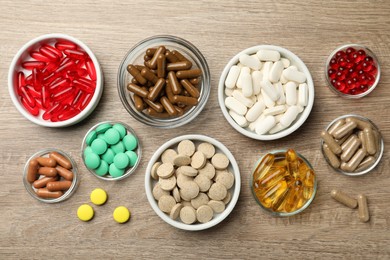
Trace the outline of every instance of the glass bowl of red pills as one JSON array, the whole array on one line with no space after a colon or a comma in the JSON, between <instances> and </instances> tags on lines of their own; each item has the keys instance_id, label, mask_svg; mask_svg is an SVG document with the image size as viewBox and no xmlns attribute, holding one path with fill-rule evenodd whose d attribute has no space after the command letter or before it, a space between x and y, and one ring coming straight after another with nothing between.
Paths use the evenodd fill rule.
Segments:
<instances>
[{"instance_id":1,"label":"glass bowl of red pills","mask_svg":"<svg viewBox=\"0 0 390 260\"><path fill-rule=\"evenodd\" d=\"M378 83L380 78L380 66L377 58L373 52L368 48L364 46L356 44L348 44L339 47L334 50L327 59L325 76L330 89L342 97L351 99L364 97L374 90Z\"/></svg>"},{"instance_id":2,"label":"glass bowl of red pills","mask_svg":"<svg viewBox=\"0 0 390 260\"><path fill-rule=\"evenodd\" d=\"M88 116L96 107L100 99L103 89L103 78L100 66L94 54L85 44L73 37L63 34L48 34L37 37L25 44L17 53L14 57L10 66L8 77L8 86L12 101L20 113L35 124L48 127L60 127L69 126L79 122Z\"/></svg>"}]
</instances>

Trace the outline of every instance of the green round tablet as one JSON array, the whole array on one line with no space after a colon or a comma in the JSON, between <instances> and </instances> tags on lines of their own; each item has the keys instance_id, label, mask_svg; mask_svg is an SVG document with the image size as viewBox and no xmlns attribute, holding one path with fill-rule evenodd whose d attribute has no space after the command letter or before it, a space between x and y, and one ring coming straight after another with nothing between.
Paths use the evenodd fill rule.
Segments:
<instances>
[{"instance_id":1,"label":"green round tablet","mask_svg":"<svg viewBox=\"0 0 390 260\"><path fill-rule=\"evenodd\" d=\"M93 141L91 145L92 151L97 154L100 155L106 152L107 148L107 143L103 140L99 138Z\"/></svg>"},{"instance_id":2,"label":"green round tablet","mask_svg":"<svg viewBox=\"0 0 390 260\"><path fill-rule=\"evenodd\" d=\"M114 160L114 165L119 169L124 169L129 165L130 161L128 156L124 153L119 153L115 155Z\"/></svg>"},{"instance_id":3,"label":"green round tablet","mask_svg":"<svg viewBox=\"0 0 390 260\"><path fill-rule=\"evenodd\" d=\"M108 148L106 152L102 155L101 156L102 160L103 160L109 164L113 163L113 158L114 160L115 155L114 151L110 148Z\"/></svg>"},{"instance_id":4,"label":"green round tablet","mask_svg":"<svg viewBox=\"0 0 390 260\"><path fill-rule=\"evenodd\" d=\"M90 153L86 155L85 156L85 163L87 167L87 168L91 169L95 169L99 167L101 161L99 156L95 153Z\"/></svg>"},{"instance_id":5,"label":"green round tablet","mask_svg":"<svg viewBox=\"0 0 390 260\"><path fill-rule=\"evenodd\" d=\"M138 141L137 143L137 139L134 135L130 134L128 134L122 139L124 140L122 140L124 144L127 151L129 151L133 150L137 147Z\"/></svg>"},{"instance_id":6,"label":"green round tablet","mask_svg":"<svg viewBox=\"0 0 390 260\"><path fill-rule=\"evenodd\" d=\"M109 123L104 123L102 124L101 124L97 127L95 131L99 134L104 133L113 126Z\"/></svg>"},{"instance_id":7,"label":"green round tablet","mask_svg":"<svg viewBox=\"0 0 390 260\"><path fill-rule=\"evenodd\" d=\"M95 173L100 176L103 176L108 173L109 167L107 162L103 160L101 160L100 165L99 167L95 169Z\"/></svg>"},{"instance_id":8,"label":"green round tablet","mask_svg":"<svg viewBox=\"0 0 390 260\"><path fill-rule=\"evenodd\" d=\"M97 137L98 139L102 139L102 140L106 141L104 134L98 134Z\"/></svg>"},{"instance_id":9,"label":"green round tablet","mask_svg":"<svg viewBox=\"0 0 390 260\"><path fill-rule=\"evenodd\" d=\"M122 141L119 141L117 144L113 145L110 147L113 151L116 154L125 152L125 147Z\"/></svg>"},{"instance_id":10,"label":"green round tablet","mask_svg":"<svg viewBox=\"0 0 390 260\"><path fill-rule=\"evenodd\" d=\"M84 150L83 155L84 153L84 156L90 153L93 153L92 148L89 146L87 146Z\"/></svg>"},{"instance_id":11,"label":"green round tablet","mask_svg":"<svg viewBox=\"0 0 390 260\"><path fill-rule=\"evenodd\" d=\"M116 178L122 176L124 174L124 170L122 169L118 169L114 164L113 162L111 165L110 163L109 170L109 174L114 178Z\"/></svg>"},{"instance_id":12,"label":"green round tablet","mask_svg":"<svg viewBox=\"0 0 390 260\"><path fill-rule=\"evenodd\" d=\"M92 130L94 131L92 131L87 135L86 139L86 143L87 145L91 145L92 142L97 138L97 134L96 131Z\"/></svg>"},{"instance_id":13,"label":"green round tablet","mask_svg":"<svg viewBox=\"0 0 390 260\"><path fill-rule=\"evenodd\" d=\"M136 153L133 151L126 151L125 154L129 157L130 161L129 166L132 167L135 165L138 159L138 157L137 153Z\"/></svg>"},{"instance_id":14,"label":"green round tablet","mask_svg":"<svg viewBox=\"0 0 390 260\"><path fill-rule=\"evenodd\" d=\"M113 124L113 128L117 130L119 132L121 140L123 137L124 139L125 134L126 136L127 131L126 129L122 124L118 123L114 125Z\"/></svg>"},{"instance_id":15,"label":"green round tablet","mask_svg":"<svg viewBox=\"0 0 390 260\"><path fill-rule=\"evenodd\" d=\"M104 137L107 143L111 145L113 145L119 142L120 138L120 134L119 133L116 129L112 128L110 128L104 133Z\"/></svg>"}]
</instances>

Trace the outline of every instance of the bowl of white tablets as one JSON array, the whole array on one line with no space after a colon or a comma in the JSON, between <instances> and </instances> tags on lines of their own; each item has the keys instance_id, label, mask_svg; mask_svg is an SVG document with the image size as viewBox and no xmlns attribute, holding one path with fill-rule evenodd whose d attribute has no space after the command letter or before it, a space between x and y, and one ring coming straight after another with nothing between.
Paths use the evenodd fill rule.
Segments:
<instances>
[{"instance_id":1,"label":"bowl of white tablets","mask_svg":"<svg viewBox=\"0 0 390 260\"><path fill-rule=\"evenodd\" d=\"M225 67L220 78L218 89L218 98L220 106L225 117L232 127L242 134L251 138L259 140L274 140L287 136L299 128L307 119L311 111L314 101L314 85L310 72L302 60L292 52L282 47L270 45L260 45L251 47L242 51L232 58Z\"/></svg>"}]
</instances>

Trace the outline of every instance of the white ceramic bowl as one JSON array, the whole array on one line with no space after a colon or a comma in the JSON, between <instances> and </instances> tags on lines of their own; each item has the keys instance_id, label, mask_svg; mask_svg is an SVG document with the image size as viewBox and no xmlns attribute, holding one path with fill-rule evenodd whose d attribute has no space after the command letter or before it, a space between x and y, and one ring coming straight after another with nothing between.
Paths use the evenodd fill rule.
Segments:
<instances>
[{"instance_id":1,"label":"white ceramic bowl","mask_svg":"<svg viewBox=\"0 0 390 260\"><path fill-rule=\"evenodd\" d=\"M220 142L210 137L202 135L184 135L172 139L163 144L153 155L148 164L145 176L145 188L147 197L150 204L159 217L169 224L177 228L191 231L195 231L207 229L216 225L222 221L231 213L237 202L239 197L241 185L241 181L239 169L236 160L229 150ZM228 169L234 174L235 182L233 186L230 190L232 193L232 198L223 212L219 214L215 214L212 220L206 223L186 224L178 220L174 220L169 217L169 215L160 210L158 206L158 203L153 196L152 192L153 186L156 181L152 178L150 174L153 164L160 159L161 154L168 148L176 148L179 142L186 139L192 140L196 145L201 142L208 142L214 145L216 149L216 151L225 154L228 158L230 162Z\"/></svg>"},{"instance_id":2,"label":"white ceramic bowl","mask_svg":"<svg viewBox=\"0 0 390 260\"><path fill-rule=\"evenodd\" d=\"M49 127L63 127L75 124L86 118L96 107L100 100L103 90L103 74L101 68L97 59L89 47L79 40L66 34L46 34L31 40L24 45L17 53L14 57L9 68L8 79L8 88L12 101L19 112L26 118L32 122L39 125ZM51 43L57 39L64 39L75 43L83 49L89 56L93 62L96 72L96 88L93 96L87 107L77 115L65 121L53 122L41 118L41 114L35 117L25 110L25 109L21 103L19 98L15 91L15 74L21 67L21 62L29 57L29 51L36 49L39 46L46 43Z\"/></svg>"},{"instance_id":3,"label":"white ceramic bowl","mask_svg":"<svg viewBox=\"0 0 390 260\"><path fill-rule=\"evenodd\" d=\"M220 78L218 89L218 98L219 104L226 119L231 125L235 129L242 134L253 139L262 140L273 140L282 138L290 134L299 128L307 119L310 113L314 103L314 93L315 95L314 84L310 72L302 60L292 52L282 47L271 45L257 45L244 50L239 53L232 58L225 67ZM226 97L224 90L225 90L225 81L230 68L239 62L239 55L246 54L250 55L253 54L260 50L274 50L279 52L282 57L290 59L291 65L295 65L298 69L306 75L307 79L306 83L308 84L309 94L308 105L305 107L303 112L299 114L296 120L287 128L274 134L270 134L258 135L257 133L246 128L243 128L237 124L229 114L224 102Z\"/></svg>"}]
</instances>

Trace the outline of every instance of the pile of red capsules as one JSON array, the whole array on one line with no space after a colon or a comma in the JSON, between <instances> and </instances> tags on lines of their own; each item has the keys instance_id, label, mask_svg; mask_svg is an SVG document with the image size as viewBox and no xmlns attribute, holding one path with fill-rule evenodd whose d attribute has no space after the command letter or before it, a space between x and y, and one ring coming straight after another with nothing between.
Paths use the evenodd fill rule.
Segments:
<instances>
[{"instance_id":1,"label":"pile of red capsules","mask_svg":"<svg viewBox=\"0 0 390 260\"><path fill-rule=\"evenodd\" d=\"M44 44L37 49L29 52L32 59L29 58L21 62L22 69L16 73L16 91L20 98L22 104L31 115L38 116L42 110L42 119L54 122L63 121L67 120L77 115L88 105L94 94L96 86L96 71L93 63L88 54L75 43L65 40L58 40L52 45L48 44Z\"/></svg>"},{"instance_id":2,"label":"pile of red capsules","mask_svg":"<svg viewBox=\"0 0 390 260\"><path fill-rule=\"evenodd\" d=\"M349 46L345 51L341 50L339 51L333 56L328 65L328 75L332 85L343 94L356 95L366 92L374 84L378 71L375 62L372 57L366 54L365 50L361 49L357 50Z\"/></svg>"}]
</instances>

